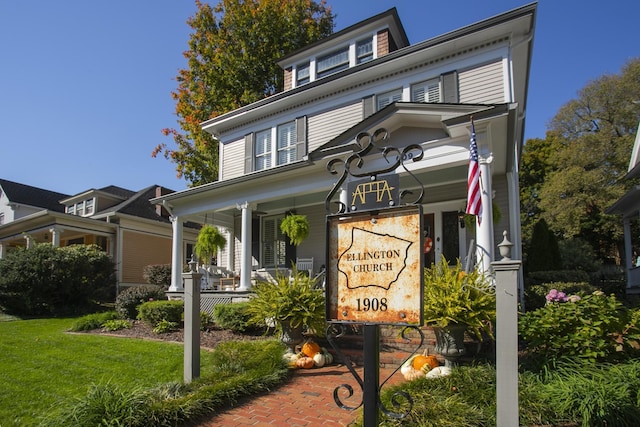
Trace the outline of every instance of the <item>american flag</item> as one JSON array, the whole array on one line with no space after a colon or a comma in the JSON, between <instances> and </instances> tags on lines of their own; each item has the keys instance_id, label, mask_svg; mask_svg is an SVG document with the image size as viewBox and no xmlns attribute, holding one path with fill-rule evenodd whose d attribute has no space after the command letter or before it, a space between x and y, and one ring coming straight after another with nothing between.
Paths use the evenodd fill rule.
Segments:
<instances>
[{"instance_id":1,"label":"american flag","mask_svg":"<svg viewBox=\"0 0 640 427\"><path fill-rule=\"evenodd\" d=\"M480 172L478 158L478 150L473 117L471 117L471 134L469 154L468 183L467 182L468 190L466 214L478 215L478 221L480 224L482 217L482 208L480 184Z\"/></svg>"}]
</instances>

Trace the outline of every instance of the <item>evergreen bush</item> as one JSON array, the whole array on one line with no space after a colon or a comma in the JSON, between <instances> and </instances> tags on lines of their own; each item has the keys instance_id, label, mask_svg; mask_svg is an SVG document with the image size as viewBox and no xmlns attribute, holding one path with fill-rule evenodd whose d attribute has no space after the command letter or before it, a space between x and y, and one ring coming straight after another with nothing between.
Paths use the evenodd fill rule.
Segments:
<instances>
[{"instance_id":1,"label":"evergreen bush","mask_svg":"<svg viewBox=\"0 0 640 427\"><path fill-rule=\"evenodd\" d=\"M54 247L50 244L42 243L29 249L21 248L9 252L6 257L0 260L0 308L7 313L22 315L59 315L76 314L94 310L97 303L109 302L114 300L116 288L115 266L109 255L94 245L76 245L64 247Z\"/></svg>"},{"instance_id":2,"label":"evergreen bush","mask_svg":"<svg viewBox=\"0 0 640 427\"><path fill-rule=\"evenodd\" d=\"M168 289L171 283L171 264L155 264L153 265L148 265L143 268L143 278L150 284L162 287L165 291Z\"/></svg>"},{"instance_id":3,"label":"evergreen bush","mask_svg":"<svg viewBox=\"0 0 640 427\"><path fill-rule=\"evenodd\" d=\"M115 307L118 314L122 319L136 319L138 315L138 306L145 302L157 300L166 300L167 298L162 288L155 285L143 285L128 288L121 292L116 299Z\"/></svg>"}]
</instances>

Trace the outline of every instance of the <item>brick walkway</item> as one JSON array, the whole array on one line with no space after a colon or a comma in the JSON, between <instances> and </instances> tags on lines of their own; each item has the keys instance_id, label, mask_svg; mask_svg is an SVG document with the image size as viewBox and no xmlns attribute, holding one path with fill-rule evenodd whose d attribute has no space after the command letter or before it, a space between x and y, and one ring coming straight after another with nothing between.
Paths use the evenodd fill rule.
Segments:
<instances>
[{"instance_id":1,"label":"brick walkway","mask_svg":"<svg viewBox=\"0 0 640 427\"><path fill-rule=\"evenodd\" d=\"M294 372L291 380L271 392L242 400L234 407L218 414L206 421L201 423L196 427L209 427L220 426L229 427L252 426L288 426L292 427L309 426L349 426L361 413L361 409L354 411L348 411L337 406L333 398L334 389L342 384L350 384L354 390L354 395L349 399L346 389L341 388L339 395L346 406L357 406L362 400L362 391L355 378L344 365L333 365L327 367L311 369L299 369ZM398 370L386 384L396 384L405 380ZM389 368L380 368L380 382L384 381L394 370ZM364 370L359 366L356 370L362 378Z\"/></svg>"}]
</instances>

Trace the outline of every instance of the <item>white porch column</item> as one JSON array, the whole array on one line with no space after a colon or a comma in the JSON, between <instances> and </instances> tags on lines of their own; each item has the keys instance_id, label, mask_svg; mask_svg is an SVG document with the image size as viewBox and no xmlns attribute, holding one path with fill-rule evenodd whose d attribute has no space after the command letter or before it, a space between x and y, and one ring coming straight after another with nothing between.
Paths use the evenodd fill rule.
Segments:
<instances>
[{"instance_id":1,"label":"white porch column","mask_svg":"<svg viewBox=\"0 0 640 427\"><path fill-rule=\"evenodd\" d=\"M170 220L172 224L173 239L172 240L171 283L169 290L175 292L184 290L182 282L183 249L183 226L182 222L178 216L170 216Z\"/></svg>"},{"instance_id":2,"label":"white porch column","mask_svg":"<svg viewBox=\"0 0 640 427\"><path fill-rule=\"evenodd\" d=\"M231 270L235 270L235 238L234 233L232 228L225 227L223 232L227 240L226 266L227 269Z\"/></svg>"},{"instance_id":3,"label":"white porch column","mask_svg":"<svg viewBox=\"0 0 640 427\"><path fill-rule=\"evenodd\" d=\"M252 228L252 224L251 220L252 216L252 209L248 202L246 202L236 207L242 211L241 234L241 249L240 272L240 284L238 290L245 291L249 290L251 286L251 250Z\"/></svg>"},{"instance_id":4,"label":"white porch column","mask_svg":"<svg viewBox=\"0 0 640 427\"><path fill-rule=\"evenodd\" d=\"M33 237L30 235L26 234L25 233L24 238L26 241L26 247L27 249L31 249L33 247L34 241Z\"/></svg>"},{"instance_id":5,"label":"white porch column","mask_svg":"<svg viewBox=\"0 0 640 427\"><path fill-rule=\"evenodd\" d=\"M4 257L5 252L4 248L4 244L2 243L0 243L0 259L3 259Z\"/></svg>"},{"instance_id":6,"label":"white porch column","mask_svg":"<svg viewBox=\"0 0 640 427\"><path fill-rule=\"evenodd\" d=\"M52 236L52 246L55 247L59 247L60 245L60 235L63 230L62 228L58 227L51 227L49 230Z\"/></svg>"},{"instance_id":7,"label":"white porch column","mask_svg":"<svg viewBox=\"0 0 640 427\"><path fill-rule=\"evenodd\" d=\"M494 248L493 229L492 200L491 163L494 158L490 155L487 157L479 157L482 211L482 220L476 223L476 241L477 239L476 254L477 264L479 267L479 271L489 273L494 259L493 246Z\"/></svg>"}]
</instances>

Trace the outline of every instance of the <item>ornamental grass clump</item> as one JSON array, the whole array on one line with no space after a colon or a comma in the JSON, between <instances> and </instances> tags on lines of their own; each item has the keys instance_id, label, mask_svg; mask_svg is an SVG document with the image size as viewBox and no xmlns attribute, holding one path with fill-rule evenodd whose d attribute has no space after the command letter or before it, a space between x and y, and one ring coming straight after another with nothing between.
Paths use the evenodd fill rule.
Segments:
<instances>
[{"instance_id":1,"label":"ornamental grass clump","mask_svg":"<svg viewBox=\"0 0 640 427\"><path fill-rule=\"evenodd\" d=\"M443 256L440 262L424 270L424 316L426 325L446 328L451 325L466 325L470 333L481 339L483 331L492 336L491 325L494 321L496 313L495 298L495 291L488 277L476 269L466 273L459 259L456 262L455 266L450 266Z\"/></svg>"}]
</instances>

